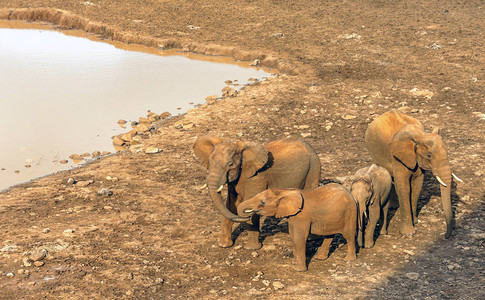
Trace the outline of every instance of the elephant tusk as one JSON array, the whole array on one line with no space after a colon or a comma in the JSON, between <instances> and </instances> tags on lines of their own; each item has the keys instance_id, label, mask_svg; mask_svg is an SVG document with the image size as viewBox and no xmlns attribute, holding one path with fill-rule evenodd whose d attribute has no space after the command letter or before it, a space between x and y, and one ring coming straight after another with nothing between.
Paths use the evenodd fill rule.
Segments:
<instances>
[{"instance_id":1,"label":"elephant tusk","mask_svg":"<svg viewBox=\"0 0 485 300\"><path fill-rule=\"evenodd\" d=\"M254 211L253 209L246 209L245 208L244 213L250 213Z\"/></svg>"},{"instance_id":2,"label":"elephant tusk","mask_svg":"<svg viewBox=\"0 0 485 300\"><path fill-rule=\"evenodd\" d=\"M201 190L205 189L207 187L207 183L206 183L200 187Z\"/></svg>"},{"instance_id":3,"label":"elephant tusk","mask_svg":"<svg viewBox=\"0 0 485 300\"><path fill-rule=\"evenodd\" d=\"M462 183L464 182L453 173L452 174L452 175L455 179L456 180Z\"/></svg>"},{"instance_id":4,"label":"elephant tusk","mask_svg":"<svg viewBox=\"0 0 485 300\"><path fill-rule=\"evenodd\" d=\"M224 185L222 185L215 191L218 192L219 192L223 189Z\"/></svg>"},{"instance_id":5,"label":"elephant tusk","mask_svg":"<svg viewBox=\"0 0 485 300\"><path fill-rule=\"evenodd\" d=\"M436 176L436 178L439 182L441 184L445 187L447 187L447 185L443 182L439 176Z\"/></svg>"}]
</instances>

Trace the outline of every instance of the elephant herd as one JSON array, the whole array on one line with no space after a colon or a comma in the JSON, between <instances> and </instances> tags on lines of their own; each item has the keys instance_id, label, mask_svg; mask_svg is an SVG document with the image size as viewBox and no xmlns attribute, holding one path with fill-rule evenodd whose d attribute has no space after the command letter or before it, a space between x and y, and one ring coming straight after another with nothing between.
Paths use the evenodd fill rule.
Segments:
<instances>
[{"instance_id":1,"label":"elephant herd","mask_svg":"<svg viewBox=\"0 0 485 300\"><path fill-rule=\"evenodd\" d=\"M289 232L292 242L296 271L306 271L305 245L309 233L328 236L340 233L346 239L348 246L347 260L356 259L356 240L359 245L370 249L374 244L374 231L379 220L381 224L381 234L387 234L387 214L392 183L398 199L401 216L400 233L406 235L415 234L417 201L423 184L424 170L430 170L440 183L442 201L447 227L445 237L449 238L452 232L453 222L450 196L452 177L461 182L451 171L447 156L447 150L436 128L432 133L426 133L422 124L416 119L394 110L382 114L370 123L365 134L365 143L374 164L356 171L350 191L340 184L332 183L320 187L321 163L316 153L310 145L300 138L288 138L263 145L255 142L227 141L211 136L198 137L194 145L194 153L208 170L207 182L201 188L207 188L214 205L223 216L218 244L221 248L233 246L231 235L233 222L246 222L248 233L247 249L258 249L262 246L259 238L260 216L288 217ZM316 259L327 259L332 238L326 238L315 255ZM227 198L225 204L221 192L227 184Z\"/></svg>"}]
</instances>

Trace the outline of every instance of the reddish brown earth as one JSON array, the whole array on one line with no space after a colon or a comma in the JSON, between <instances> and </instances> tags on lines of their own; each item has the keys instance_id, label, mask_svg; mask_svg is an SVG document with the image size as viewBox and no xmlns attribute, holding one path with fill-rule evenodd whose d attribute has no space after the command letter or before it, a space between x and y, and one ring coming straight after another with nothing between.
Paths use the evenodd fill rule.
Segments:
<instances>
[{"instance_id":1,"label":"reddish brown earth","mask_svg":"<svg viewBox=\"0 0 485 300\"><path fill-rule=\"evenodd\" d=\"M82 28L111 38L167 48L174 47L210 54L228 54L236 58L259 59L263 65L278 68L287 73L247 88L239 95L191 111L184 116L162 121L144 145L162 148L164 152L153 154L124 152L98 160L81 168L46 177L11 189L0 194L0 271L15 277L0 276L0 298L111 298L158 299L179 298L308 299L316 297L335 299L485 299L484 222L485 63L484 48L485 9L483 1L308 1L181 1L135 0L117 1L3 0L0 5L0 17L51 21L65 28ZM437 181L427 175L420 201L421 205L417 235L402 238L397 231L399 217L394 207L388 236L378 238L374 249L360 249L356 262L344 262L345 246L337 240L327 261L310 260L308 272L298 274L291 269L291 252L286 220L266 219L262 228L264 248L254 252L241 249L246 233L240 226L235 232L235 247L223 249L216 246L220 217L211 204L207 193L199 189L207 173L193 155L192 146L197 135L210 134L233 140L239 139L267 142L287 136L303 135L319 153L322 163L322 182L339 181L348 187L352 173L371 162L362 140L364 131L374 117L393 108L400 109L421 120L427 130L440 126L454 172L466 182L453 184L452 199L455 210L456 229L451 239L444 240L444 224ZM43 266L24 267L22 261L31 251L47 249ZM313 256L322 239L313 236L308 243L308 257ZM102 188L112 190L112 196L97 195ZM118 177L120 181L107 181L106 176ZM67 184L70 177L82 183ZM195 125L181 128L176 122ZM30 274L18 274L19 269L29 270ZM82 186L85 180L94 180L90 185ZM62 20L56 9L65 11ZM14 10L19 8L34 8L28 11Z\"/></svg>"}]
</instances>

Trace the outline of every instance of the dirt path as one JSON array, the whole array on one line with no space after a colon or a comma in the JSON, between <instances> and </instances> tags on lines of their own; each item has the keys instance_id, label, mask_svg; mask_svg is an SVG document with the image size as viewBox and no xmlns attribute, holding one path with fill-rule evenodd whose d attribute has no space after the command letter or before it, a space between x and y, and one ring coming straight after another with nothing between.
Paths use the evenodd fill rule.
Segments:
<instances>
[{"instance_id":1,"label":"dirt path","mask_svg":"<svg viewBox=\"0 0 485 300\"><path fill-rule=\"evenodd\" d=\"M50 20L65 27L86 28L95 32L104 31L103 37L150 44L158 43L166 48L173 46L204 53L227 54L239 59L258 60L265 66L278 67L288 73L248 87L238 96L190 111L187 115L161 122L144 145L162 148L163 152L155 154L125 152L99 160L81 168L54 175L0 193L0 273L1 298L151 298L156 299L181 298L308 299L316 297L351 299L481 299L485 298L484 223L485 110L484 7L480 0L457 3L445 1L299 1L294 3L290 1L111 1L7 0L0 2L0 17ZM235 247L224 249L215 247L220 219L205 191L198 189L205 179L206 171L193 155L192 146L197 135L209 134L232 140L240 139L267 142L287 136L304 136L319 153L322 163L323 182L336 181L348 186L355 171L371 162L362 140L364 131L375 116L394 108L402 110L421 120L427 130L440 126L454 172L466 183L453 185L452 198L455 207L456 229L451 240L444 240L444 219L441 208L438 183L427 175L420 201L421 207L416 236L403 238L397 232L398 214L391 219L388 236L378 238L374 249L361 249L355 262L344 262L346 246L335 240L330 258L325 261L310 260L308 273L295 273L291 268L291 250L286 221L268 218L263 225L263 249L254 252L241 249L247 233L241 228L235 229ZM22 267L24 257L43 249L48 251L40 266ZM313 236L308 244L308 258L314 254L322 239ZM103 187L113 192L111 196L98 195ZM106 176L118 177L120 181L107 181ZM67 12L62 19L56 8ZM69 178L76 179L77 184L68 183ZM35 9L22 12L17 8ZM195 124L181 128L180 124Z\"/></svg>"}]
</instances>

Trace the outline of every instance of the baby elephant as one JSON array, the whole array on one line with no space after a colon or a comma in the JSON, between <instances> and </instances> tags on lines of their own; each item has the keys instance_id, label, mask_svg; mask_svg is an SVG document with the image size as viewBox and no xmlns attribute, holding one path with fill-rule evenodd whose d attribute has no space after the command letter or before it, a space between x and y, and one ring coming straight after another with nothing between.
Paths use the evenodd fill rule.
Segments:
<instances>
[{"instance_id":1,"label":"baby elephant","mask_svg":"<svg viewBox=\"0 0 485 300\"><path fill-rule=\"evenodd\" d=\"M365 230L365 248L372 248L374 245L374 233L377 223L381 217L381 211L383 212L382 227L380 233L387 234L387 217L389 202L388 196L390 192L392 183L391 177L389 173L386 169L373 164L372 166L363 168L357 171L354 176L350 191L359 204L359 215L360 219L359 224L358 240L359 246L363 246L363 233ZM367 220L367 225L364 229L364 227Z\"/></svg>"},{"instance_id":2,"label":"baby elephant","mask_svg":"<svg viewBox=\"0 0 485 300\"><path fill-rule=\"evenodd\" d=\"M296 271L306 271L306 243L309 233L320 235L333 235L340 232L346 240L348 245L348 250L345 260L356 260L355 236L357 227L357 205L351 193L340 184L331 183L312 190L284 189L269 189L258 194L252 198L241 203L238 207L238 215L245 217L255 213L265 216L274 216L278 218L288 217L289 233L292 240ZM327 259L332 239L327 237L315 255L315 259Z\"/></svg>"}]
</instances>

